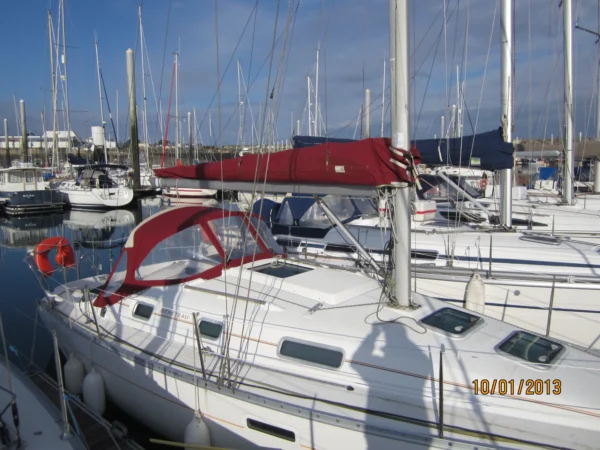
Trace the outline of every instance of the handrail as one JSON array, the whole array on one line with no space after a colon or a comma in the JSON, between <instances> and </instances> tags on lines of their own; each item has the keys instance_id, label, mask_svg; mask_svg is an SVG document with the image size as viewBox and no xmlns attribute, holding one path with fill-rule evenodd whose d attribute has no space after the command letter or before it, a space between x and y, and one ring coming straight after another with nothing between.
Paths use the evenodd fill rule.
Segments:
<instances>
[{"instance_id":1,"label":"handrail","mask_svg":"<svg viewBox=\"0 0 600 450\"><path fill-rule=\"evenodd\" d=\"M60 399L61 412L63 425L63 432L61 436L63 440L69 439L72 435L71 429L68 418L67 407L64 386L62 370L60 362L60 357L57 334L56 330L52 330L53 342L54 346L55 366L57 376Z\"/></svg>"},{"instance_id":2,"label":"handrail","mask_svg":"<svg viewBox=\"0 0 600 450\"><path fill-rule=\"evenodd\" d=\"M548 310L548 315L546 332L546 336L549 336L551 327L551 321L553 308L555 291L555 280L553 280L551 293L550 296L550 300Z\"/></svg>"},{"instance_id":3,"label":"handrail","mask_svg":"<svg viewBox=\"0 0 600 450\"><path fill-rule=\"evenodd\" d=\"M3 323L1 313L0 316L0 331L5 358L8 382L11 395L10 405L11 407L13 417L13 421L15 428L17 437L18 447L21 446L20 423L16 401L16 395L14 392L12 381L11 370L9 358L7 350L5 334L4 333Z\"/></svg>"},{"instance_id":4,"label":"handrail","mask_svg":"<svg viewBox=\"0 0 600 450\"><path fill-rule=\"evenodd\" d=\"M192 313L194 323L193 325L194 333L198 350L201 365L202 375L205 382L207 381L203 353L203 348L200 334L198 328L199 324L196 312Z\"/></svg>"},{"instance_id":5,"label":"handrail","mask_svg":"<svg viewBox=\"0 0 600 450\"><path fill-rule=\"evenodd\" d=\"M439 437L443 439L444 437L444 398L443 391L444 393L443 369L443 348L440 352L439 363L438 391L439 393L439 416L438 433Z\"/></svg>"},{"instance_id":6,"label":"handrail","mask_svg":"<svg viewBox=\"0 0 600 450\"><path fill-rule=\"evenodd\" d=\"M80 410L104 428L117 448L119 449L123 447L117 442L117 438L114 436L112 424L92 410L83 402L75 396L66 393L64 397L67 401L74 403L78 408ZM52 379L40 369L36 367L36 369L30 373L30 376L37 376L47 384L54 388L58 388L56 381ZM135 450L144 450L141 446L131 439L126 440L127 445ZM81 439L85 440L83 435Z\"/></svg>"}]
</instances>

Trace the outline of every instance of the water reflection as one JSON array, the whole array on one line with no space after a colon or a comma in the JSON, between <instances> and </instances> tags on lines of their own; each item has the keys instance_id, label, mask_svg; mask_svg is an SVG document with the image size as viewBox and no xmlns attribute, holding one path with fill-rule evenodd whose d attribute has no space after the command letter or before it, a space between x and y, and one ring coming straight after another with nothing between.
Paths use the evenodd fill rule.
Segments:
<instances>
[{"instance_id":1,"label":"water reflection","mask_svg":"<svg viewBox=\"0 0 600 450\"><path fill-rule=\"evenodd\" d=\"M31 358L38 367L45 368L52 355L52 341L50 333L36 318L36 301L43 294L25 259L26 254L33 251L40 242L51 236L64 236L73 244L77 254L77 270L57 270L47 281L51 287L69 280L110 271L130 233L137 224L166 207L166 203L159 197L139 200L137 207L129 210L117 210L100 212L72 210L57 214L14 218L0 217L0 306L10 357L20 367L25 369ZM130 434L145 436L149 434L128 423ZM127 422L126 418L113 411L113 418ZM146 444L146 448L161 448Z\"/></svg>"},{"instance_id":2,"label":"water reflection","mask_svg":"<svg viewBox=\"0 0 600 450\"><path fill-rule=\"evenodd\" d=\"M76 270L57 270L46 280L50 288L74 279L110 272L133 228L147 218L166 208L182 206L221 206L227 209L238 209L236 203L220 203L214 199L197 199L193 202L178 202L173 198L154 197L139 200L137 206L129 210L116 210L103 212L71 210L62 213L33 217L11 218L0 218L0 311L2 315L8 347L13 346L14 351L9 351L11 358L23 369L31 358L37 366L44 368L52 356L52 341L50 332L36 321L36 301L43 293L25 260L27 253L32 252L41 241L51 236L65 236L76 250L77 258ZM135 427L128 426L129 430L135 432ZM150 444L145 448L154 448Z\"/></svg>"},{"instance_id":3,"label":"water reflection","mask_svg":"<svg viewBox=\"0 0 600 450\"><path fill-rule=\"evenodd\" d=\"M63 213L52 214L40 216L10 217L6 217L0 218L0 227L1 233L0 246L3 248L9 248L13 249L34 247L40 242L48 237L53 235L52 232L58 228L63 222Z\"/></svg>"}]
</instances>

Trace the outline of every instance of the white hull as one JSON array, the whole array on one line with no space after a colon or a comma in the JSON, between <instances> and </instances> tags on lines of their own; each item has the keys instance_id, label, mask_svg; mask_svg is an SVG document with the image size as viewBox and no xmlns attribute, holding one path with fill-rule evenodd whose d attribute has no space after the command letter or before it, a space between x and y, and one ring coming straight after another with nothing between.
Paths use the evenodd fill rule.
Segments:
<instances>
[{"instance_id":1,"label":"white hull","mask_svg":"<svg viewBox=\"0 0 600 450\"><path fill-rule=\"evenodd\" d=\"M211 189L201 189L170 187L172 188L163 188L162 192L164 196L175 197L189 197L193 198L200 197L211 197L216 196L217 190Z\"/></svg>"},{"instance_id":2,"label":"white hull","mask_svg":"<svg viewBox=\"0 0 600 450\"><path fill-rule=\"evenodd\" d=\"M211 445L233 448L395 449L400 448L522 448L522 444L595 449L598 439L600 393L583 387L596 382L600 358L556 341L537 336L473 311L468 312L434 298L412 293L412 308L402 308L384 298L383 278L319 265L288 262L264 224L241 213L202 207L179 207L153 215L132 231L110 276L84 278L46 291L39 307L45 326L59 331L59 343L67 352L74 351L90 370L94 366L103 376L110 398L149 427L178 442L195 411L201 412L211 433ZM478 393L472 382L489 378L522 380L512 392ZM535 399L526 391L525 380L540 378ZM436 439L442 414L445 440ZM34 271L41 286L47 286L46 279Z\"/></svg>"},{"instance_id":3,"label":"white hull","mask_svg":"<svg viewBox=\"0 0 600 450\"><path fill-rule=\"evenodd\" d=\"M440 448L473 449L500 448L532 448L515 442L508 445L486 445L487 441L469 436L469 445L460 444L466 437L460 433L445 432L445 440L437 439L436 415L425 416L411 405L411 400L397 405L397 414L420 417L431 423L430 427L401 421L367 417L363 413L320 403L317 407L311 398L304 400L260 389L260 384L286 386L296 375L275 374L269 370L250 371L245 381L259 388L238 387L235 391L222 384L217 385L213 375L205 386L199 364L189 346L166 341L155 336L130 330L128 336L130 344L142 346L148 351L154 348L165 358L176 355L178 362L190 364L187 369L176 364L164 364L159 360L132 350L105 337L102 341L98 340L93 329L80 327L80 323L64 321L57 313L42 306L41 317L48 328L57 330L63 351L73 352L81 358L88 372L93 368L103 376L106 392L111 401L151 429L171 440L182 442L186 425L190 422L198 406L210 431L212 446L228 448L275 448L284 449L315 448L326 450L349 448L360 450L375 449L427 449ZM470 402L459 406L460 402L446 408L464 426L486 432L486 426L476 424L481 420ZM272 424L294 433L295 443L248 428L248 418ZM532 437L527 426L528 419L533 427L538 418L516 412L513 419L503 418L513 435L513 427L522 426L521 439L527 440ZM344 385L337 386L314 380L305 389L325 389L322 398L344 399L348 391ZM564 427L569 434L569 422L576 419L578 412L573 412L573 418L566 419L566 425L548 417L554 427ZM216 360L205 359L205 366L219 369ZM425 396L422 401L434 408L436 399ZM580 434L579 439L593 439L595 431L590 430L585 437ZM370 395L366 399L365 407L373 406ZM300 374L300 379L304 384L307 380ZM367 428L372 430L372 434L364 433Z\"/></svg>"},{"instance_id":4,"label":"white hull","mask_svg":"<svg viewBox=\"0 0 600 450\"><path fill-rule=\"evenodd\" d=\"M177 197L163 196L163 201L168 205L190 205L213 206L218 206L219 202L215 198L207 197Z\"/></svg>"},{"instance_id":5,"label":"white hull","mask_svg":"<svg viewBox=\"0 0 600 450\"><path fill-rule=\"evenodd\" d=\"M382 436L372 436L367 439L363 433L317 421L310 421L292 414L285 414L285 409L298 412L298 405L292 408L289 402L274 400L268 401L270 407L265 407L245 401L249 397L237 395L224 386L219 393L215 384L211 381L209 389L195 387L193 383L182 381L184 375L174 376L174 371L166 375L163 370L151 370L119 355L69 330L64 323L58 323L46 312L42 312L43 321L49 326L56 327L63 352L74 352L83 360L87 373L93 368L103 376L107 397L121 409L160 435L177 442L183 442L185 428L194 416L196 396L205 421L210 429L211 445L216 447L241 449L266 448L296 449L300 448L339 449L340 442L353 442L352 449L363 449L372 448L396 450L399 444L398 439L387 439ZM297 442L289 442L249 429L246 422L247 417L278 425L300 437ZM433 438L434 432L414 436L414 444L404 440L401 448L413 449L436 448L424 444L426 434ZM313 447L310 436L319 444ZM203 386L201 375L198 380L198 386ZM93 353L93 360L88 356ZM308 411L302 406L301 411Z\"/></svg>"},{"instance_id":6,"label":"white hull","mask_svg":"<svg viewBox=\"0 0 600 450\"><path fill-rule=\"evenodd\" d=\"M109 188L98 188L62 187L58 189L62 194L65 202L73 207L92 208L118 208L126 206L131 203L134 197L133 190L126 187L121 186Z\"/></svg>"}]
</instances>

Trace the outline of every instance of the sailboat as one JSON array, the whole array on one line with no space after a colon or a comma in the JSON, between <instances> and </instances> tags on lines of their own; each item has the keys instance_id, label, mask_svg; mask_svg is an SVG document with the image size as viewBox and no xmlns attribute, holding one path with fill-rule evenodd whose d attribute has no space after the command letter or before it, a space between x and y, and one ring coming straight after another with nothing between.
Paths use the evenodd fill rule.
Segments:
<instances>
[{"instance_id":1,"label":"sailboat","mask_svg":"<svg viewBox=\"0 0 600 450\"><path fill-rule=\"evenodd\" d=\"M228 161L160 170L156 175L211 186L220 179L210 175L219 167L227 181L250 184L256 171L269 190L328 191L371 195L379 186L394 191L397 230L394 250L395 276L288 261L261 219L238 211L188 206L169 209L144 220L131 234L114 270L107 276L85 278L53 288L48 279L36 273L45 294L39 305L42 321L58 333L64 350L83 360L86 370L101 373L108 396L127 412L170 439L180 442L236 448L449 448L523 448L527 446L594 448L598 441L600 392L584 388L595 384L600 359L571 346L410 291L410 251L402 223L409 218L404 206L419 153L408 151L408 118L395 115L393 147L389 139L370 140L336 151L321 145L300 153L292 149L272 155L268 166L265 155L249 155ZM408 99L408 18L406 1L390 1L393 48L400 63L395 69L395 113Z\"/></svg>"},{"instance_id":2,"label":"sailboat","mask_svg":"<svg viewBox=\"0 0 600 450\"><path fill-rule=\"evenodd\" d=\"M134 198L134 190L127 186L120 185L111 179L108 172L108 166L104 165L92 165L79 168L77 178L72 180L63 181L53 187L63 195L63 197L66 203L72 207L79 208L104 209L121 208L130 204Z\"/></svg>"}]
</instances>

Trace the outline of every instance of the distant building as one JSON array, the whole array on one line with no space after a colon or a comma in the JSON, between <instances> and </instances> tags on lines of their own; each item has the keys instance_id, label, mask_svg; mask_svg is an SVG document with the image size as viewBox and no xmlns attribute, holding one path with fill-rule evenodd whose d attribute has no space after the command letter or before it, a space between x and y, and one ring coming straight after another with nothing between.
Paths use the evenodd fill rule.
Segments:
<instances>
[{"instance_id":1,"label":"distant building","mask_svg":"<svg viewBox=\"0 0 600 450\"><path fill-rule=\"evenodd\" d=\"M44 140L44 135L40 136L27 136L28 149L44 149L46 144L49 151L53 149L53 131L46 131ZM89 148L93 142L91 137L83 141L72 131L70 132L71 140L71 148L84 147ZM65 131L57 131L56 134L57 144L57 148L61 149L65 149L69 148L68 141L69 132ZM21 149L21 144L22 136L8 136L9 146L10 149L19 150ZM116 141L105 140L108 149L116 149ZM4 136L0 136L0 149L5 149L6 148Z\"/></svg>"}]
</instances>

